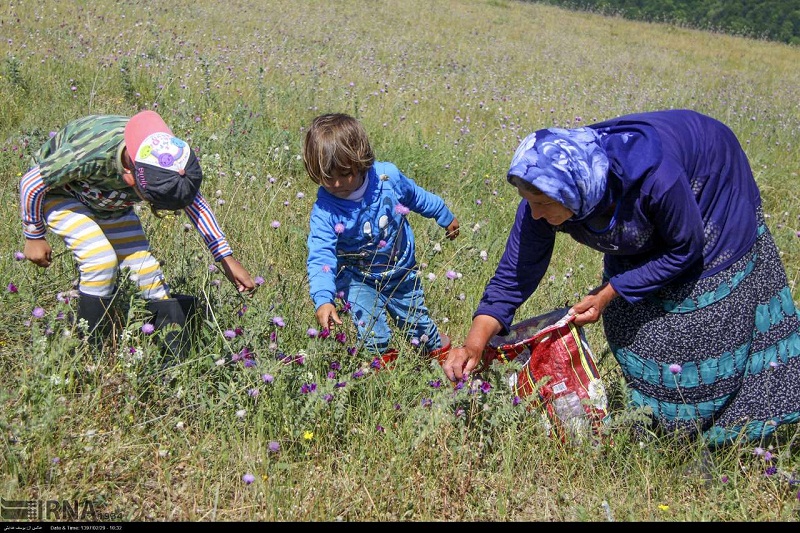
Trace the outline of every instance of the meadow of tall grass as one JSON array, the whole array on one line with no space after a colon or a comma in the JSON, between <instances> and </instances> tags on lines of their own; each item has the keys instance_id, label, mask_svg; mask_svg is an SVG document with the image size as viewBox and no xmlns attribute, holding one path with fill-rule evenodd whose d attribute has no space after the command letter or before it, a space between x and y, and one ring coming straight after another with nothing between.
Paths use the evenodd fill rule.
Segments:
<instances>
[{"instance_id":1,"label":"meadow of tall grass","mask_svg":"<svg viewBox=\"0 0 800 533\"><path fill-rule=\"evenodd\" d=\"M547 436L537 413L517 404L505 380L519 365L494 365L474 386L453 391L438 366L418 358L411 345L397 341L401 356L392 372L374 372L348 325L326 339L309 330L316 327L305 274L307 220L316 189L304 172L300 154L304 129L318 113L347 112L364 121L379 160L387 160L447 201L461 222L461 236L452 243L432 220L412 217L429 308L442 329L459 343L504 246L518 198L504 178L513 150L525 135L544 126L576 126L635 111L687 106L719 118L738 134L752 163L796 299L800 272L800 98L800 49L785 45L594 15L512 0L278 0L64 1L11 0L0 6L0 206L2 250L0 257L0 497L43 504L40 520L185 521L797 521L800 516L798 427L782 427L770 449L742 443L713 452L707 476L697 470L704 448L666 438L636 439L627 427L640 414L626 408L624 382L597 324L585 328L607 388L611 415L605 444L563 443ZM241 297L227 281L184 216L157 218L142 209L143 223L173 291L197 295L211 310L187 360L162 372L157 339L142 333L143 309L122 276L119 291L131 304L125 328L97 353L80 340L70 319L77 271L59 238L48 236L57 258L43 270L17 256L23 247L17 185L33 151L67 121L90 113L133 114L154 108L198 152L205 175L202 191L213 205L238 258L261 283L253 297ZM600 256L560 238L547 277L516 317L520 320L574 302L600 280Z\"/></svg>"}]
</instances>

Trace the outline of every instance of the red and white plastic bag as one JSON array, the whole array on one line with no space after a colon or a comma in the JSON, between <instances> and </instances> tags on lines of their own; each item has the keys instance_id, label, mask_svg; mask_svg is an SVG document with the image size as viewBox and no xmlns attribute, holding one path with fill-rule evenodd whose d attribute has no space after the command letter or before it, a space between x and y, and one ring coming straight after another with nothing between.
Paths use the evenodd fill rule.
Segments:
<instances>
[{"instance_id":1,"label":"red and white plastic bag","mask_svg":"<svg viewBox=\"0 0 800 533\"><path fill-rule=\"evenodd\" d=\"M608 419L607 400L604 385L597 370L595 357L586 339L582 327L574 326L574 316L567 314L568 308L562 308L518 323L512 326L508 335L492 337L484 352L484 361L489 364L494 358L505 362L516 360L523 363L522 369L511 376L508 381L520 399L536 395L528 408L533 409L543 406L547 415L544 419L547 429L564 442L589 438L595 441L600 440L602 427Z\"/></svg>"}]
</instances>

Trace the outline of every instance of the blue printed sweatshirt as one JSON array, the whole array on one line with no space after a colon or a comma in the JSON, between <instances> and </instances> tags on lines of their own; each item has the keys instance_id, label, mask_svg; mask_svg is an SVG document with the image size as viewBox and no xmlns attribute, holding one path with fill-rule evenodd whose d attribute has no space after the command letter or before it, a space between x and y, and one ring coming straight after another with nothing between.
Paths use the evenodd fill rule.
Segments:
<instances>
[{"instance_id":1,"label":"blue printed sweatshirt","mask_svg":"<svg viewBox=\"0 0 800 533\"><path fill-rule=\"evenodd\" d=\"M311 298L316 309L326 303L333 303L336 292L336 281L346 274L361 277L366 283L399 279L416 266L414 235L406 215L410 211L434 220L445 229L456 218L440 197L425 190L398 170L393 163L376 161L366 174L367 187L363 198L359 201L337 198L320 186L310 217L310 230L307 242L308 251L307 268Z\"/></svg>"}]
</instances>

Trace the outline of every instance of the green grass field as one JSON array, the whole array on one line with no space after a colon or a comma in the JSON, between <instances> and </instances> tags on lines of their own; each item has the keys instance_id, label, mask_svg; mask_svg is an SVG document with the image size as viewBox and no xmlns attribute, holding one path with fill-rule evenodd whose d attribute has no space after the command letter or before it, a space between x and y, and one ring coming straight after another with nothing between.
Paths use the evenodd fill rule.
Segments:
<instances>
[{"instance_id":1,"label":"green grass field","mask_svg":"<svg viewBox=\"0 0 800 533\"><path fill-rule=\"evenodd\" d=\"M0 5L0 238L0 325L0 496L7 501L38 501L42 520L204 521L798 521L800 514L798 427L782 427L769 458L743 443L715 452L708 480L696 471L703 447L656 438L640 442L626 429L639 414L626 409L624 381L597 324L585 328L607 388L612 416L605 445L563 444L545 434L538 412L515 404L506 377L519 367L497 365L483 376L485 389L452 391L438 365L421 360L410 345L398 342L400 358L393 372L372 372L367 356L350 356L355 329L345 326L343 343L307 335L315 323L305 272L307 223L317 187L305 175L300 154L304 130L320 112L349 112L365 123L378 159L390 161L423 186L443 197L461 221L461 237L451 242L431 219L412 217L429 309L441 328L458 343L465 338L473 312L503 250L519 197L504 178L514 150L525 135L545 126L572 127L635 111L688 107L717 117L735 130L750 157L795 296L800 295L800 142L800 49L780 44L605 17L512 0L356 0L115 2L108 0L53 2L18 0ZM156 218L143 208L143 223L173 291L197 295L213 309L187 361L169 370L171 384L162 379L156 338L141 333L142 307L133 299L125 330L99 353L89 350L68 319L77 271L60 238L47 236L57 258L48 270L14 258L23 247L17 186L33 151L70 119L89 114L131 114L153 108L199 153L205 176L203 187L239 259L263 283L252 298L242 299L218 269L186 217ZM600 281L600 255L559 237L548 276L516 318L534 316L575 301ZM244 349L253 355L254 367L237 360ZM122 295L133 295L123 279Z\"/></svg>"}]
</instances>

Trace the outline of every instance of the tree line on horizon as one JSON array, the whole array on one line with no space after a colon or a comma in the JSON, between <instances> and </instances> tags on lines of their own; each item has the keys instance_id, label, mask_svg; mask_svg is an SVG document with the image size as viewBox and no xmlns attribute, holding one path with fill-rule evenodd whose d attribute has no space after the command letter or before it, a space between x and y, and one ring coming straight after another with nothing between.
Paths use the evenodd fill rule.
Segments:
<instances>
[{"instance_id":1,"label":"tree line on horizon","mask_svg":"<svg viewBox=\"0 0 800 533\"><path fill-rule=\"evenodd\" d=\"M620 16L632 20L675 24L685 27L786 43L792 45L800 45L800 0L532 0L537 2L577 10L589 11L605 15Z\"/></svg>"}]
</instances>

